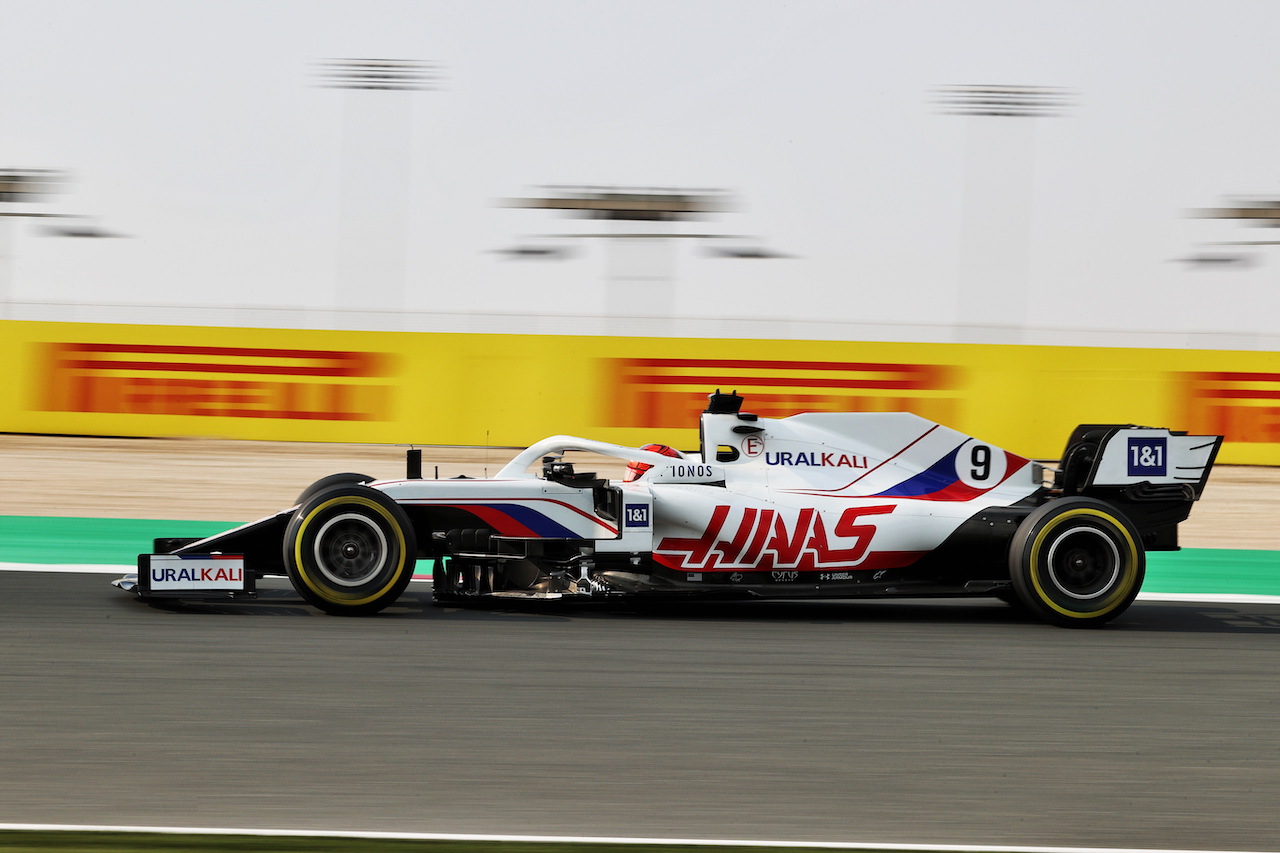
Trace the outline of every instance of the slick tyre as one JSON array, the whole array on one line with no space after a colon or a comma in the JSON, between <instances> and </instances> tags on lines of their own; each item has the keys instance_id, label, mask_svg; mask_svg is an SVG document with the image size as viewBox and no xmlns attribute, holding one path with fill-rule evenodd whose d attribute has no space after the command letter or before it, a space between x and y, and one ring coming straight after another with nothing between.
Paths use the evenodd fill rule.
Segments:
<instances>
[{"instance_id":1,"label":"slick tyre","mask_svg":"<svg viewBox=\"0 0 1280 853\"><path fill-rule=\"evenodd\" d=\"M1035 614L1054 624L1070 627L1090 627L1102 625L1124 612L1139 592L1145 573L1145 555L1139 532L1125 516L1110 505L1094 499L1081 497L1059 499L1039 507L1022 521L1012 540L1009 566L1012 583L1020 599Z\"/></svg>"},{"instance_id":2,"label":"slick tyre","mask_svg":"<svg viewBox=\"0 0 1280 853\"><path fill-rule=\"evenodd\" d=\"M290 580L299 594L309 603L332 615L367 615L384 609L401 595L413 574L417 550L413 528L403 510L390 498L378 490L359 485L338 485L311 495L299 508L288 525L284 539L284 560Z\"/></svg>"},{"instance_id":3,"label":"slick tyre","mask_svg":"<svg viewBox=\"0 0 1280 853\"><path fill-rule=\"evenodd\" d=\"M364 484L374 481L375 477L353 472L344 472L326 476L308 486L298 497L295 501L295 505L300 505L308 501L312 496L336 486L342 486Z\"/></svg>"}]
</instances>

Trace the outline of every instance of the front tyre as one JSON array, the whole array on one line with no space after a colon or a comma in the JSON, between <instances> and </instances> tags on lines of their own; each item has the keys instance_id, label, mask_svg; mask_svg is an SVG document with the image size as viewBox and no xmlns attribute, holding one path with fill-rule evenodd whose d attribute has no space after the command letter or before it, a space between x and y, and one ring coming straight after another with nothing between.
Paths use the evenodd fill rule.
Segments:
<instances>
[{"instance_id":1,"label":"front tyre","mask_svg":"<svg viewBox=\"0 0 1280 853\"><path fill-rule=\"evenodd\" d=\"M1020 599L1038 616L1060 626L1083 627L1102 625L1124 612L1139 593L1145 573L1145 555L1139 532L1125 516L1110 505L1094 499L1079 497L1058 499L1039 507L1022 521L1012 541L1009 566L1012 583Z\"/></svg>"},{"instance_id":2,"label":"front tyre","mask_svg":"<svg viewBox=\"0 0 1280 853\"><path fill-rule=\"evenodd\" d=\"M371 476L353 472L345 472L326 476L316 481L303 490L295 501L295 505L301 505L317 494L337 486L365 484L377 479Z\"/></svg>"},{"instance_id":3,"label":"front tyre","mask_svg":"<svg viewBox=\"0 0 1280 853\"><path fill-rule=\"evenodd\" d=\"M364 615L378 612L394 602L404 590L413 574L417 548L412 526L403 510L390 498L378 490L358 485L339 485L312 495L301 505L290 522L284 538L284 559L293 588L309 603L332 615Z\"/></svg>"}]
</instances>

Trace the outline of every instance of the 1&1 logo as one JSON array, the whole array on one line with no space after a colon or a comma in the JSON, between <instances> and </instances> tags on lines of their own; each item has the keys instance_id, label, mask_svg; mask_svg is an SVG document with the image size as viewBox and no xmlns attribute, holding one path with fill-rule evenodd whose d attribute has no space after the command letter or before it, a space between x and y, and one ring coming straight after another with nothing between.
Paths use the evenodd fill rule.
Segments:
<instances>
[{"instance_id":1,"label":"1&1 logo","mask_svg":"<svg viewBox=\"0 0 1280 853\"><path fill-rule=\"evenodd\" d=\"M1167 443L1165 437L1153 438L1129 437L1128 444L1127 472L1129 476L1165 476L1167 472Z\"/></svg>"},{"instance_id":2,"label":"1&1 logo","mask_svg":"<svg viewBox=\"0 0 1280 853\"><path fill-rule=\"evenodd\" d=\"M650 507L645 504L628 504L625 508L625 526L628 528L648 528L650 525Z\"/></svg>"}]
</instances>

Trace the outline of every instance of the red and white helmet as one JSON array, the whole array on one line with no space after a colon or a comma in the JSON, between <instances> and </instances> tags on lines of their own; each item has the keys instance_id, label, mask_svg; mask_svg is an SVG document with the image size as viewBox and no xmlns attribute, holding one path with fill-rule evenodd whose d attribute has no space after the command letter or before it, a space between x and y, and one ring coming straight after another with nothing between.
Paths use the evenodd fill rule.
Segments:
<instances>
[{"instance_id":1,"label":"red and white helmet","mask_svg":"<svg viewBox=\"0 0 1280 853\"><path fill-rule=\"evenodd\" d=\"M627 467L624 482L631 482L639 479L651 468L652 464L640 461L630 461ZM641 446L641 450L654 452L673 458L683 458L683 454L667 445L657 444L648 444Z\"/></svg>"}]
</instances>

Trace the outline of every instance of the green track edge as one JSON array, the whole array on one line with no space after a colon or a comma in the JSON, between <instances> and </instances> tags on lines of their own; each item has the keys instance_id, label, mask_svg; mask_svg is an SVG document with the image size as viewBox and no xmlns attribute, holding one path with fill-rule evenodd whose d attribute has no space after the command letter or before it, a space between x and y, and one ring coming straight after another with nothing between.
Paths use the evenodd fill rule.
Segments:
<instances>
[{"instance_id":1,"label":"green track edge","mask_svg":"<svg viewBox=\"0 0 1280 853\"><path fill-rule=\"evenodd\" d=\"M149 553L154 537L204 537L237 526L237 522L23 516L0 516L0 563L134 566L139 553ZM1186 548L1177 552L1154 552L1147 554L1147 572L1142 592L1149 593L1280 596L1280 551L1262 550Z\"/></svg>"}]
</instances>

